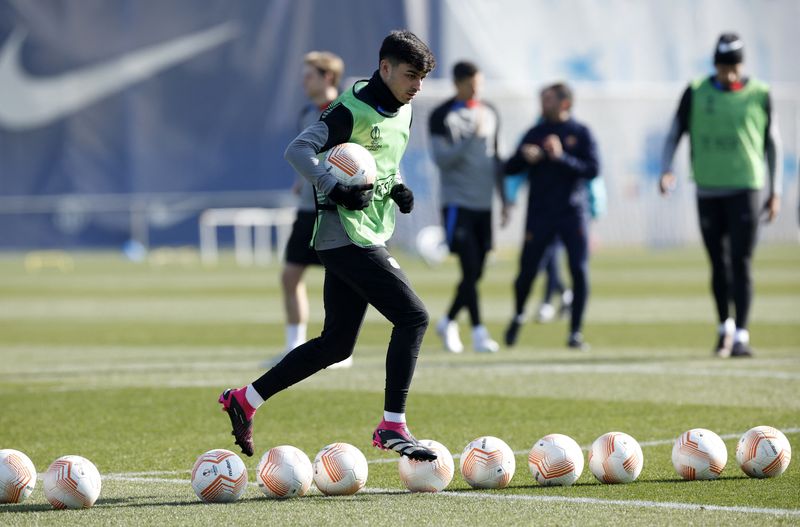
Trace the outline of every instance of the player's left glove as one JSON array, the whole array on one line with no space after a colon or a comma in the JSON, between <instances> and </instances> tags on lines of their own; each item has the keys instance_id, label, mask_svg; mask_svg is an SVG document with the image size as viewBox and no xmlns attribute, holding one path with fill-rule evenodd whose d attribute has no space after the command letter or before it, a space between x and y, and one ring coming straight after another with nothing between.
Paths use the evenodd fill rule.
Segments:
<instances>
[{"instance_id":1,"label":"player's left glove","mask_svg":"<svg viewBox=\"0 0 800 527\"><path fill-rule=\"evenodd\" d=\"M413 192L404 184L400 183L393 186L390 192L390 196L397 204L401 213L408 214L413 210L414 200Z\"/></svg>"}]
</instances>

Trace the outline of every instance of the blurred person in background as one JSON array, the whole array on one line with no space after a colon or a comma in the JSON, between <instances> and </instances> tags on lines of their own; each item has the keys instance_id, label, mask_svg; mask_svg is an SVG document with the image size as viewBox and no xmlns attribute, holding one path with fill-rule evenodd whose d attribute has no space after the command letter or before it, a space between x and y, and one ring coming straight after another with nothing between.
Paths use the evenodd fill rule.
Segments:
<instances>
[{"instance_id":1,"label":"blurred person in background","mask_svg":"<svg viewBox=\"0 0 800 527\"><path fill-rule=\"evenodd\" d=\"M713 352L718 357L749 357L753 355L748 328L748 320L752 297L751 261L756 243L759 218L762 214L769 223L779 214L781 181L781 149L776 120L772 110L769 87L761 81L743 74L744 45L736 33L724 33L719 38L714 51L715 73L692 82L684 92L665 143L659 189L665 196L673 190L676 181L672 171L672 161L681 136L686 132L690 137L692 174L697 188L697 205L701 233L711 266L711 288L716 305L719 324ZM765 203L761 201L760 193L765 181L765 160L767 165L769 186ZM730 317L730 300L735 306L735 319Z\"/></svg>"},{"instance_id":2,"label":"blurred person in background","mask_svg":"<svg viewBox=\"0 0 800 527\"><path fill-rule=\"evenodd\" d=\"M478 283L483 273L487 255L492 247L492 206L495 187L503 200L501 164L497 152L499 120L497 110L480 98L483 76L475 64L463 60L452 67L456 95L433 110L429 122L430 137L433 157L439 169L442 216L446 239L450 251L458 257L462 275L449 309L437 324L436 331L442 339L446 352L461 353L463 348L456 319L462 308L467 308L471 322L473 349L478 352L498 352L499 346L482 323L479 302ZM507 212L505 204L502 212L504 224Z\"/></svg>"},{"instance_id":3,"label":"blurred person in background","mask_svg":"<svg viewBox=\"0 0 800 527\"><path fill-rule=\"evenodd\" d=\"M561 278L560 261L564 246L557 237L546 250L540 269L546 272L547 280L542 299L536 314L536 322L541 323L549 323L557 317L561 318L570 315L573 296L572 290L566 286ZM589 210L591 219L595 220L606 213L607 195L603 178L599 175L587 182L589 194ZM561 299L558 309L552 304L552 296L557 293Z\"/></svg>"},{"instance_id":4,"label":"blurred person in background","mask_svg":"<svg viewBox=\"0 0 800 527\"><path fill-rule=\"evenodd\" d=\"M589 292L588 273L588 231L590 211L589 193L587 183L599 174L599 162L596 143L588 127L574 120L571 115L573 95L569 85L558 83L543 88L540 95L542 119L526 133L513 156L506 162L504 170L507 175L527 171L529 187L527 217L519 273L514 283L515 304L513 317L505 331L505 343L512 347L517 341L520 329L525 321L525 305L548 247L558 238L566 248L572 282L573 297L567 347L579 350L589 350L582 333L583 316Z\"/></svg>"},{"instance_id":5,"label":"blurred person in background","mask_svg":"<svg viewBox=\"0 0 800 527\"><path fill-rule=\"evenodd\" d=\"M316 211L314 187L298 174L291 191L299 197L297 214L286 249L286 259L281 276L281 281L286 319L284 353L264 362L261 366L270 367L278 363L285 354L307 341L307 327L309 315L309 306L306 285L302 279L307 267L322 265L311 242L316 216ZM311 51L304 56L303 87L309 102L300 111L298 133L319 120L321 114L339 95L339 87L344 71L344 62L339 56L327 51ZM329 368L350 367L353 359L350 357L334 365Z\"/></svg>"},{"instance_id":6,"label":"blurred person in background","mask_svg":"<svg viewBox=\"0 0 800 527\"><path fill-rule=\"evenodd\" d=\"M253 419L257 410L267 399L352 354L369 304L373 306L393 325L385 360L385 391L383 416L372 435L373 446L417 460L436 460L436 453L418 442L406 426L406 401L423 337L429 323L429 314L397 261L386 249L386 243L393 233L395 222L395 206L404 214L411 213L414 203L413 191L404 184L398 169L409 139L412 114L410 103L422 87L423 80L435 66L435 58L426 44L409 31L392 31L383 41L379 53L378 68L369 80L362 80L340 95L313 125L308 127L290 143L285 153L286 160L316 189L318 217L313 236L314 247L325 269L324 298L325 319L321 334L294 349L262 376L244 387L226 390L218 397L223 409L229 415L235 441L246 455L253 456ZM377 172L375 184L345 186L319 162L318 155L337 145L348 142L357 143L370 151L376 162Z\"/></svg>"}]
</instances>

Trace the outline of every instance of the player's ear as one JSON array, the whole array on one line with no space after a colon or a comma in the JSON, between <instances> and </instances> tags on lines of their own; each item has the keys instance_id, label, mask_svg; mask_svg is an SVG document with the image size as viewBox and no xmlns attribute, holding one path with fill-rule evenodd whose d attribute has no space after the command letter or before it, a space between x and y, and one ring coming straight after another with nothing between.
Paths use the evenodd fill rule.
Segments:
<instances>
[{"instance_id":1,"label":"player's ear","mask_svg":"<svg viewBox=\"0 0 800 527\"><path fill-rule=\"evenodd\" d=\"M381 59L379 65L379 69L382 75L387 76L390 74L392 66L391 62L388 59L384 58L385 59Z\"/></svg>"}]
</instances>

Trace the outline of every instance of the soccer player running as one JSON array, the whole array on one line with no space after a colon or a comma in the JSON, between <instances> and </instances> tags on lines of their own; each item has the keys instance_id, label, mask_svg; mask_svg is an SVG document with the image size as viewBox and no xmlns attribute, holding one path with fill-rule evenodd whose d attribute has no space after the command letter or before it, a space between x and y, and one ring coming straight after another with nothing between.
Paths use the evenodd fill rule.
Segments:
<instances>
[{"instance_id":1,"label":"soccer player running","mask_svg":"<svg viewBox=\"0 0 800 527\"><path fill-rule=\"evenodd\" d=\"M286 260L281 276L281 281L286 319L284 352L278 356L268 360L263 365L267 367L274 366L290 351L307 341L307 327L309 312L307 291L303 276L308 266L322 265L311 243L316 216L316 198L313 186L298 174L292 190L299 197L297 214L286 249ZM344 63L340 57L328 51L311 51L304 56L303 87L309 102L302 108L299 118L299 131L304 130L319 120L320 115L339 95L338 87L344 72ZM330 368L352 367L352 356L331 366Z\"/></svg>"},{"instance_id":2,"label":"soccer player running","mask_svg":"<svg viewBox=\"0 0 800 527\"><path fill-rule=\"evenodd\" d=\"M567 344L571 349L588 350L581 332L584 311L588 296L588 238L589 202L587 181L598 176L599 162L594 138L586 126L574 120L571 115L573 96L569 86L561 82L544 88L540 95L542 120L526 133L515 153L507 162L504 170L507 175L527 171L529 183L529 197L524 242L520 262L520 270L514 284L515 313L505 332L505 343L512 347L517 341L520 329L525 320L525 305L546 250L557 236L566 248L573 289L570 328Z\"/></svg>"},{"instance_id":3,"label":"soccer player running","mask_svg":"<svg viewBox=\"0 0 800 527\"><path fill-rule=\"evenodd\" d=\"M450 251L458 256L462 276L447 314L437 324L437 332L442 339L446 350L455 354L463 351L456 318L462 308L467 308L472 325L472 345L476 352L497 352L499 347L481 321L477 284L483 273L486 257L492 246L492 214L493 188L497 187L502 198L503 194L501 164L497 155L498 115L493 107L478 99L483 77L475 64L464 61L454 65L453 73L456 95L436 108L431 115L429 123L433 157L439 168L443 223ZM507 208L503 206L503 222L507 216Z\"/></svg>"},{"instance_id":4,"label":"soccer player running","mask_svg":"<svg viewBox=\"0 0 800 527\"><path fill-rule=\"evenodd\" d=\"M436 64L429 47L409 31L393 31L384 40L379 52L379 68L368 81L360 81L344 93L322 114L320 121L307 128L288 146L285 156L288 162L317 189L318 219L314 234L314 245L325 269L324 298L325 318L321 335L297 347L261 377L245 387L225 390L218 400L230 417L236 442L247 456L253 455L252 421L258 407L275 394L352 354L368 304L372 305L393 324L386 360L385 404L383 418L373 433L373 445L418 460L435 460L436 454L418 443L406 425L405 404L421 343L429 321L428 313L397 262L384 245L395 227L395 203L402 213L410 213L414 203L412 191L403 183L398 170L409 136L412 112L409 104L422 87L422 81ZM344 186L320 165L316 155L344 142L358 143L371 151L376 160L377 178L373 185Z\"/></svg>"},{"instance_id":5,"label":"soccer player running","mask_svg":"<svg viewBox=\"0 0 800 527\"><path fill-rule=\"evenodd\" d=\"M672 172L672 161L680 138L685 132L690 136L692 174L697 187L697 203L701 234L711 266L711 287L716 305L719 327L713 351L717 357L751 357L753 352L749 344L748 319L752 297L751 262L755 246L759 216L765 212L767 221L772 222L779 212L781 181L781 149L776 120L773 114L768 86L761 81L743 76L743 42L735 33L724 33L719 37L714 54L715 74L696 80L684 91L665 144L659 190L665 196L675 187L675 177ZM764 185L765 157L769 176L769 187L766 201L761 208L759 194ZM730 318L729 310L731 298L735 307L735 320Z\"/></svg>"}]
</instances>

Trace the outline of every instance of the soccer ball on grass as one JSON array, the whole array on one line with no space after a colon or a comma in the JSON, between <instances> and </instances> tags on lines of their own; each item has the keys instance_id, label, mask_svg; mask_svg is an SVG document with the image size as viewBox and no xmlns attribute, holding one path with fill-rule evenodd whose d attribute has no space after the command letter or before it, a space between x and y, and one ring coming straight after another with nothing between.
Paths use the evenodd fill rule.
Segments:
<instances>
[{"instance_id":1,"label":"soccer ball on grass","mask_svg":"<svg viewBox=\"0 0 800 527\"><path fill-rule=\"evenodd\" d=\"M11 503L21 503L30 496L36 484L37 474L35 467L27 455L19 451L11 449L2 449L0 452L0 504Z\"/></svg>"},{"instance_id":2,"label":"soccer ball on grass","mask_svg":"<svg viewBox=\"0 0 800 527\"><path fill-rule=\"evenodd\" d=\"M697 428L683 433L675 442L672 452L672 462L677 474L687 480L705 480L718 479L727 462L727 452L725 444L717 434L707 429Z\"/></svg>"},{"instance_id":3,"label":"soccer ball on grass","mask_svg":"<svg viewBox=\"0 0 800 527\"><path fill-rule=\"evenodd\" d=\"M469 485L474 488L489 489L496 489L505 488L511 480L515 472L515 460L514 453L504 441L492 436L484 436L476 439L469 443L463 451L460 461L460 468L462 475Z\"/></svg>"},{"instance_id":4,"label":"soccer ball on grass","mask_svg":"<svg viewBox=\"0 0 800 527\"><path fill-rule=\"evenodd\" d=\"M537 482L544 486L570 486L579 478L584 467L584 457L580 447L571 437L561 434L550 434L543 437L534 444L529 453L528 464L532 475Z\"/></svg>"},{"instance_id":5,"label":"soccer ball on grass","mask_svg":"<svg viewBox=\"0 0 800 527\"><path fill-rule=\"evenodd\" d=\"M452 455L446 447L440 443L432 440L420 440L419 443L437 454L437 459L433 461L421 461L413 460L405 456L400 457L399 470L400 478L409 490L413 492L438 492L443 490L452 480L454 473L454 464Z\"/></svg>"},{"instance_id":6,"label":"soccer ball on grass","mask_svg":"<svg viewBox=\"0 0 800 527\"><path fill-rule=\"evenodd\" d=\"M768 478L780 476L787 468L791 460L791 446L785 435L778 429L767 426L757 426L744 433L737 444L736 453L736 458L740 467L748 476L756 478Z\"/></svg>"},{"instance_id":7,"label":"soccer ball on grass","mask_svg":"<svg viewBox=\"0 0 800 527\"><path fill-rule=\"evenodd\" d=\"M598 437L593 443L589 455L588 462L590 470L601 483L627 483L635 481L641 473L643 466L643 455L640 445L634 438L627 434L619 432L610 432Z\"/></svg>"},{"instance_id":8,"label":"soccer ball on grass","mask_svg":"<svg viewBox=\"0 0 800 527\"><path fill-rule=\"evenodd\" d=\"M368 464L362 452L354 446L346 443L333 443L323 448L316 456L313 463L314 474L313 479L316 486L324 495L351 495L359 491L366 483L368 475Z\"/></svg>"},{"instance_id":9,"label":"soccer ball on grass","mask_svg":"<svg viewBox=\"0 0 800 527\"><path fill-rule=\"evenodd\" d=\"M313 468L309 459L301 450L289 445L273 447L263 455L256 470L256 478L258 486L267 497L274 498L283 498L304 496L310 488L313 478Z\"/></svg>"},{"instance_id":10,"label":"soccer ball on grass","mask_svg":"<svg viewBox=\"0 0 800 527\"><path fill-rule=\"evenodd\" d=\"M80 456L68 455L56 459L45 472L43 485L45 496L55 509L79 509L92 507L100 495L101 489L101 478L98 470L92 462Z\"/></svg>"},{"instance_id":11,"label":"soccer ball on grass","mask_svg":"<svg viewBox=\"0 0 800 527\"><path fill-rule=\"evenodd\" d=\"M236 501L245 492L248 480L248 476L246 466L239 456L227 449L215 449L207 452L198 457L193 467L191 476L192 486L196 494L202 501L215 503Z\"/></svg>"}]
</instances>

